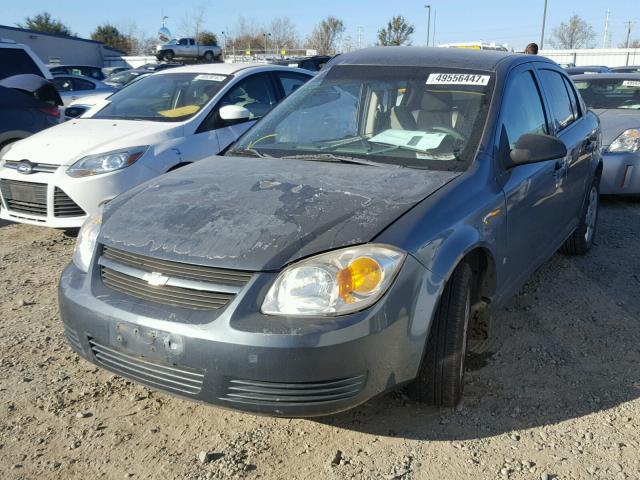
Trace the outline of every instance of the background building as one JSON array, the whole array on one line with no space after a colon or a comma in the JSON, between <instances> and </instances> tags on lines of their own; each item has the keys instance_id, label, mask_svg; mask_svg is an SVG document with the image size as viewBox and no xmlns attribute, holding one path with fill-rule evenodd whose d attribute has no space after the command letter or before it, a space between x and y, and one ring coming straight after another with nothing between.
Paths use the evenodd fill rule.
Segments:
<instances>
[{"instance_id":1,"label":"background building","mask_svg":"<svg viewBox=\"0 0 640 480\"><path fill-rule=\"evenodd\" d=\"M103 67L105 57L121 56L125 53L108 47L101 42L77 37L43 33L10 26L0 25L0 37L13 40L18 43L28 45L40 58L46 64L58 63L63 64L89 65Z\"/></svg>"}]
</instances>

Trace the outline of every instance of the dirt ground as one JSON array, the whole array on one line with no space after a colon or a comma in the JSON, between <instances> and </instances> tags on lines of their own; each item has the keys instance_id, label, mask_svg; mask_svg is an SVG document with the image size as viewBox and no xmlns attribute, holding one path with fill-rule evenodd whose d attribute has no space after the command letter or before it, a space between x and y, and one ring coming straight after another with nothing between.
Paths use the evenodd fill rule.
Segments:
<instances>
[{"instance_id":1,"label":"dirt ground","mask_svg":"<svg viewBox=\"0 0 640 480\"><path fill-rule=\"evenodd\" d=\"M57 310L56 283L63 266L69 261L74 242L56 231L0 222L0 479L70 479L115 478L207 479L211 478L316 479L640 479L640 203L611 199L602 206L596 247L585 258L554 256L506 307L493 313L494 334L485 355L474 356L469 363L463 404L455 411L442 411L415 404L400 393L388 394L347 413L324 419L309 420L260 417L197 404L146 389L97 368L76 356L66 344Z\"/></svg>"}]
</instances>

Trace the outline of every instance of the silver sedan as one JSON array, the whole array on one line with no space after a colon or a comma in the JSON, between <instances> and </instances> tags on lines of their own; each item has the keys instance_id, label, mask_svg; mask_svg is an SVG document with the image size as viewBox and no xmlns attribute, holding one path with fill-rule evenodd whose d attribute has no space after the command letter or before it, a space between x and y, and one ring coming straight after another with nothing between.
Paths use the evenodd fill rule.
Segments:
<instances>
[{"instance_id":1,"label":"silver sedan","mask_svg":"<svg viewBox=\"0 0 640 480\"><path fill-rule=\"evenodd\" d=\"M59 74L54 76L53 82L61 97L65 106L74 101L80 98L90 95L115 92L115 88L93 78L85 76L66 74Z\"/></svg>"},{"instance_id":2,"label":"silver sedan","mask_svg":"<svg viewBox=\"0 0 640 480\"><path fill-rule=\"evenodd\" d=\"M602 145L603 173L601 183L601 193L619 195L640 195L640 73L612 73L608 74L599 74L579 75L572 77L587 106L600 117L602 129Z\"/></svg>"}]
</instances>

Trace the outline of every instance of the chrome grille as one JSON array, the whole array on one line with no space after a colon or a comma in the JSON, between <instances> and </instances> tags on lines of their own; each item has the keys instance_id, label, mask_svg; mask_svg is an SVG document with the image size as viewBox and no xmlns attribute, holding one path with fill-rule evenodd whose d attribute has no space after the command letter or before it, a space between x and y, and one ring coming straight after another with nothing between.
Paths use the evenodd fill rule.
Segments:
<instances>
[{"instance_id":1,"label":"chrome grille","mask_svg":"<svg viewBox=\"0 0 640 480\"><path fill-rule=\"evenodd\" d=\"M127 354L101 344L94 339L89 339L92 351L98 363L110 370L125 377L163 389L183 394L196 395L201 391L204 380L204 372L200 370L188 369L184 367L168 366L162 365Z\"/></svg>"},{"instance_id":2,"label":"chrome grille","mask_svg":"<svg viewBox=\"0 0 640 480\"><path fill-rule=\"evenodd\" d=\"M156 259L105 246L99 261L102 281L105 286L122 293L148 301L193 310L214 310L222 308L232 301L241 288L251 277L250 273L233 271ZM164 279L157 285L151 280L160 276Z\"/></svg>"},{"instance_id":3,"label":"chrome grille","mask_svg":"<svg viewBox=\"0 0 640 480\"><path fill-rule=\"evenodd\" d=\"M64 191L57 187L54 190L54 217L74 217L85 216L86 214L83 209L72 200Z\"/></svg>"},{"instance_id":4,"label":"chrome grille","mask_svg":"<svg viewBox=\"0 0 640 480\"><path fill-rule=\"evenodd\" d=\"M47 216L47 184L18 181L14 180L0 179L0 191L8 210L21 213L37 216Z\"/></svg>"},{"instance_id":5,"label":"chrome grille","mask_svg":"<svg viewBox=\"0 0 640 480\"><path fill-rule=\"evenodd\" d=\"M32 163L32 172L54 173L59 167L59 165L50 164L42 163ZM18 170L16 169L21 161L6 160L4 163L4 167Z\"/></svg>"},{"instance_id":6,"label":"chrome grille","mask_svg":"<svg viewBox=\"0 0 640 480\"><path fill-rule=\"evenodd\" d=\"M321 382L307 383L283 383L233 379L229 379L225 396L221 400L237 403L270 406L293 406L303 404L313 404L329 402L347 399L357 395L363 388L366 382L366 374L357 376Z\"/></svg>"}]
</instances>

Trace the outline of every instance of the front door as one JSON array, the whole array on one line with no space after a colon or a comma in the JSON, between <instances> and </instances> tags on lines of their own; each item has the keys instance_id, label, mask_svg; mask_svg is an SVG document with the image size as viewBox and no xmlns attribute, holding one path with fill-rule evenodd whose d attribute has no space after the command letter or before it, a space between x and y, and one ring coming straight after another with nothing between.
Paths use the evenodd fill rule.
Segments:
<instances>
[{"instance_id":1,"label":"front door","mask_svg":"<svg viewBox=\"0 0 640 480\"><path fill-rule=\"evenodd\" d=\"M562 211L566 193L562 190L563 160L551 160L508 168L502 167L500 178L505 196L507 209L508 237L508 257L502 260L506 263L509 278L506 283L517 287L525 279L558 248L565 227L563 223L566 215ZM506 164L505 160L521 135L529 133L534 134L546 134L550 132L545 108L536 76L531 66L522 65L510 73L500 116L498 135L498 152L499 161L502 165Z\"/></svg>"}]
</instances>

